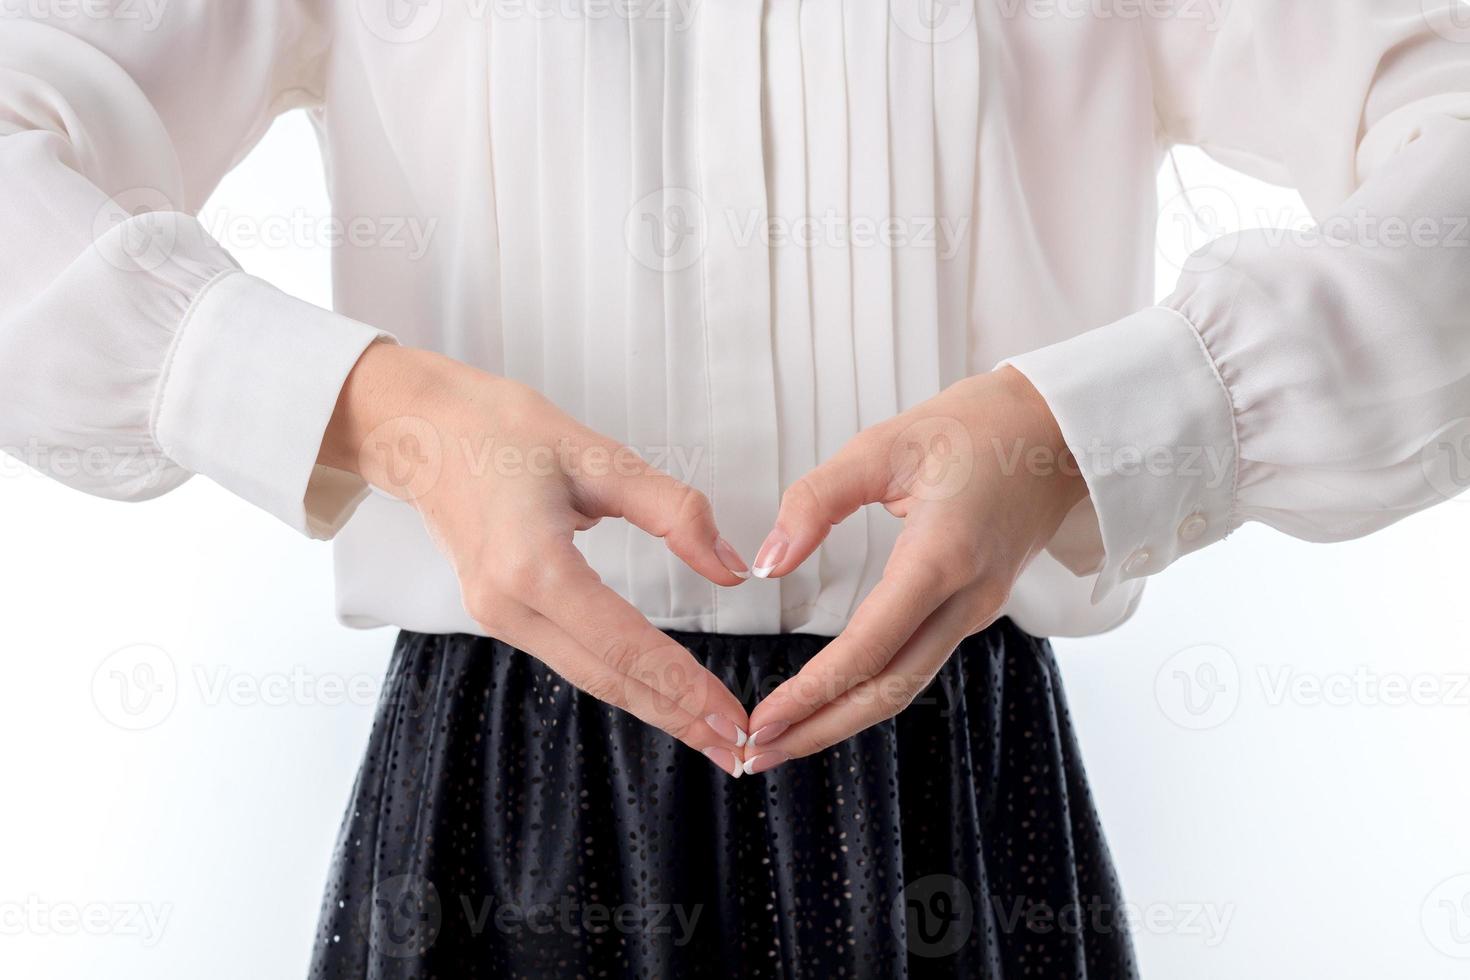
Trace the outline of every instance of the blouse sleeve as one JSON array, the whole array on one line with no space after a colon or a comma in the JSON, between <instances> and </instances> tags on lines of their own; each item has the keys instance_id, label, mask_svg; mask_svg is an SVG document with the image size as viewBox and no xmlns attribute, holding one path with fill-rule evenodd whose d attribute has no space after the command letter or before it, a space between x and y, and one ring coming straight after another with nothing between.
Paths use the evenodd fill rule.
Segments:
<instances>
[{"instance_id":1,"label":"blouse sleeve","mask_svg":"<svg viewBox=\"0 0 1470 980\"><path fill-rule=\"evenodd\" d=\"M1071 521L1051 550L1077 573L1096 574L1095 600L1123 581L1157 573L1181 556L1221 539L1246 521L1259 521L1308 541L1333 541L1365 535L1451 496L1467 484L1470 417L1470 32L1457 0L1336 0L1329 4L1234 0L1218 22L1179 16L1146 23L1147 49L1155 72L1157 113L1167 141L1199 146L1229 166L1300 189L1319 225L1308 234L1250 231L1217 240L1191 260L1175 291L1159 306L1011 361L1047 399L1087 481L1096 521Z\"/></svg>"},{"instance_id":2,"label":"blouse sleeve","mask_svg":"<svg viewBox=\"0 0 1470 980\"><path fill-rule=\"evenodd\" d=\"M242 270L193 217L212 189L282 111L318 101L327 30L304 0L173 0L152 23L140 4L135 18L0 16L0 448L49 476L92 494L129 501L158 496L199 472L313 537L331 536L366 493L361 480L315 464L323 433L346 375L367 345L385 335L362 324L291 298Z\"/></svg>"}]
</instances>

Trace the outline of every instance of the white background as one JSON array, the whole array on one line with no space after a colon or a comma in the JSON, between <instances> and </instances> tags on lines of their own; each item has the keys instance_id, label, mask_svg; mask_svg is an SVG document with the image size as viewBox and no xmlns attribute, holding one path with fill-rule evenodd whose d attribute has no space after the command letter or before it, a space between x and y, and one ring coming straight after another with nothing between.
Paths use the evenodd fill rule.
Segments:
<instances>
[{"instance_id":1,"label":"white background","mask_svg":"<svg viewBox=\"0 0 1470 980\"><path fill-rule=\"evenodd\" d=\"M7 462L0 471L0 604L4 617L0 718L4 796L0 812L0 977L253 978L304 976L331 848L366 736L392 634L347 631L332 620L329 548L302 539L201 479L157 502L129 506L85 498ZM1177 565L1153 584L1137 618L1108 637L1058 644L1092 781L1129 899L1138 907L1135 937L1146 978L1464 978L1470 971L1470 660L1467 656L1470 502L1454 501L1361 543L1312 547L1255 527ZM251 244L261 215L322 218L329 212L310 128L299 114L283 120L218 193L204 217L248 269L315 303L329 304L328 236L312 233L285 244ZM1255 225L1303 220L1296 196L1236 177L1192 153L1179 162L1202 220ZM1168 290L1183 243L1177 183L1166 168L1160 294ZM135 715L118 698L117 677L153 669L159 694Z\"/></svg>"}]
</instances>

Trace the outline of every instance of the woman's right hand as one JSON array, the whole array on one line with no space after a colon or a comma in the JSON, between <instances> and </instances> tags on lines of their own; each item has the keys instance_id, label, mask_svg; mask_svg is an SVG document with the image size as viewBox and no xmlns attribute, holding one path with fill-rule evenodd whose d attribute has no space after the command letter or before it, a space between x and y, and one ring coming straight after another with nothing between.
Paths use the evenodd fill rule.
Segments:
<instances>
[{"instance_id":1,"label":"woman's right hand","mask_svg":"<svg viewBox=\"0 0 1470 980\"><path fill-rule=\"evenodd\" d=\"M489 635L536 656L581 691L625 710L705 754L721 769L736 777L749 717L738 699L691 655L602 582L573 544L573 535L607 518L622 518L660 539L695 571L719 586L736 586L749 575L745 562L719 535L709 502L701 493L646 464L635 452L584 427L530 388L427 352L376 343L363 354L343 389L319 456L321 464L356 473L372 485L413 505L457 574L466 611Z\"/></svg>"}]
</instances>

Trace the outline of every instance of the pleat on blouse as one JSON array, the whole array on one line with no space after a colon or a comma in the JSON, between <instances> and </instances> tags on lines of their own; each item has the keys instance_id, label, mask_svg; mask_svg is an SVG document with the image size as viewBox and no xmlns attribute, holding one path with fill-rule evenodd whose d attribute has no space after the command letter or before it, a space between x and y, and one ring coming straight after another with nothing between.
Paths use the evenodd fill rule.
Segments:
<instances>
[{"instance_id":1,"label":"pleat on blouse","mask_svg":"<svg viewBox=\"0 0 1470 980\"><path fill-rule=\"evenodd\" d=\"M563 353L583 360L581 376L585 420L600 431L626 433L630 427L629 385L631 365L627 354L635 342L632 300L632 259L625 242L625 218L633 196L634 122L633 113L631 24L622 18L597 18L586 21L582 100L586 108L580 151L586 162L582 172L586 243L582 257L586 290L580 298L583 324L582 347ZM608 556L626 579L631 580L627 558L630 536L626 523L605 520L582 537L587 550Z\"/></svg>"},{"instance_id":2,"label":"pleat on blouse","mask_svg":"<svg viewBox=\"0 0 1470 980\"><path fill-rule=\"evenodd\" d=\"M770 258L772 285L771 333L773 338L777 405L782 424L779 441L779 482L784 489L820 462L817 440L817 396L814 381L816 373L810 263L805 249L773 249ZM805 89L801 35L802 0L770 0L765 27L765 99L766 132L765 163L768 181L768 221L791 222L808 213L806 117L808 109ZM817 563L808 562L781 580L781 604L793 615L812 607L820 594L821 577Z\"/></svg>"},{"instance_id":3,"label":"pleat on blouse","mask_svg":"<svg viewBox=\"0 0 1470 980\"><path fill-rule=\"evenodd\" d=\"M850 213L874 229L893 212L888 70L892 18L869 16L869 0L845 0L846 50L851 166ZM891 238L876 234L866 247L852 249L853 329L859 428L868 428L899 413L899 393L895 368L897 345L895 334L894 251ZM861 518L866 537L860 583L877 579L901 527L895 519L881 508L867 508Z\"/></svg>"},{"instance_id":4,"label":"pleat on blouse","mask_svg":"<svg viewBox=\"0 0 1470 980\"><path fill-rule=\"evenodd\" d=\"M851 0L767 0L763 3L703 5L697 16L495 17L489 51L491 139L500 256L498 360L507 374L540 388L561 407L710 495L724 534L751 552L770 527L783 490L861 431L917 403L970 370L967 331L940 328L969 316L978 125L979 42L973 21L959 40L919 37L883 5ZM642 609L755 634L845 621L877 578L901 524L877 507L834 529L818 557L777 585L718 591L642 533L610 521L578 539L604 579Z\"/></svg>"},{"instance_id":5,"label":"pleat on blouse","mask_svg":"<svg viewBox=\"0 0 1470 980\"><path fill-rule=\"evenodd\" d=\"M657 267L639 261L634 236L647 233L641 221L648 215L661 213L635 203L657 199L661 209L664 190L663 165L666 106L665 34L662 23L634 17L627 24L630 47L630 166L632 182L627 199L633 212L625 212L625 253L629 286L625 328L627 345L624 354L628 383L625 393L629 424L625 433L612 436L644 451L664 440L668 397L665 385L664 365L666 357L663 276ZM666 551L661 543L639 533L625 532L625 594L638 607L668 608L671 602ZM605 92L598 94L599 102L608 98Z\"/></svg>"},{"instance_id":6,"label":"pleat on blouse","mask_svg":"<svg viewBox=\"0 0 1470 980\"><path fill-rule=\"evenodd\" d=\"M853 214L849 189L853 164L849 143L845 18L841 2L804 3L801 21L803 81L807 104L808 189L810 229L798 225L788 247L806 248L811 264L817 431L817 452L823 460L835 454L859 427L853 328L852 256L848 223ZM819 567L825 581L840 580L840 587L825 589L820 597L825 610L844 615L856 597L857 577L850 571L861 568L866 547L866 527L853 520L833 528L819 555Z\"/></svg>"}]
</instances>

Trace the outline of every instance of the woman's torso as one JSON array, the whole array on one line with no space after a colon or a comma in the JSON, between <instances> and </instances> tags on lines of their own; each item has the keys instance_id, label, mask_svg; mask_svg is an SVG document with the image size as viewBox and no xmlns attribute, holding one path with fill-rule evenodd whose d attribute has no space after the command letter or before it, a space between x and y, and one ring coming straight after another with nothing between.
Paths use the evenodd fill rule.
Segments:
<instances>
[{"instance_id":1,"label":"woman's torso","mask_svg":"<svg viewBox=\"0 0 1470 980\"><path fill-rule=\"evenodd\" d=\"M1159 144L1139 24L1126 17L1073 16L1068 5L910 0L522 0L363 0L339 28L320 125L335 208L347 235L335 258L337 309L395 332L404 343L436 349L541 389L565 410L709 494L725 536L749 552L769 530L783 489L857 433L1014 354L1114 321L1151 301ZM900 522L872 507L835 529L820 553L787 579L719 591L623 522L605 522L578 540L601 577L662 627L722 633L837 632L880 574ZM373 496L337 539L339 611L353 625L393 624L425 632L478 631L462 609L453 576L406 505ZM1119 622L1137 600L1137 585L1091 607L1091 585L1043 555L1019 583L1007 612L1026 629L1046 636L1093 632ZM436 447L471 454L483 466L515 465L486 445Z\"/></svg>"}]
</instances>

